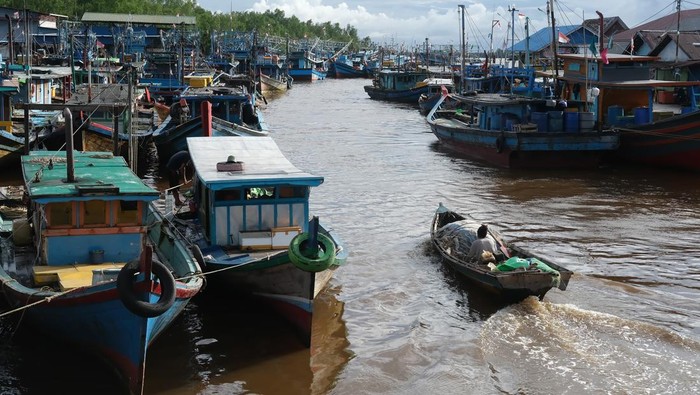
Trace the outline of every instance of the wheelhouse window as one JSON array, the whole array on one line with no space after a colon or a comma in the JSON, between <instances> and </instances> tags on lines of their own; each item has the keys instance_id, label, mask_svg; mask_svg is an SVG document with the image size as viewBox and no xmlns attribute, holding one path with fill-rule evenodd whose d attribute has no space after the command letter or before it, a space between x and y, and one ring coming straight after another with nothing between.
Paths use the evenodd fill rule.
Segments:
<instances>
[{"instance_id":1,"label":"wheelhouse window","mask_svg":"<svg viewBox=\"0 0 700 395\"><path fill-rule=\"evenodd\" d=\"M73 225L73 202L59 202L57 203L51 203L47 205L48 218L48 227L69 227Z\"/></svg>"},{"instance_id":2,"label":"wheelhouse window","mask_svg":"<svg viewBox=\"0 0 700 395\"><path fill-rule=\"evenodd\" d=\"M241 199L241 190L237 189L225 189L221 190L215 191L215 199L218 203L218 201L237 201Z\"/></svg>"},{"instance_id":3,"label":"wheelhouse window","mask_svg":"<svg viewBox=\"0 0 700 395\"><path fill-rule=\"evenodd\" d=\"M279 197L283 199L288 198L305 198L307 193L308 187L298 186L288 186L284 187L279 187Z\"/></svg>"},{"instance_id":4,"label":"wheelhouse window","mask_svg":"<svg viewBox=\"0 0 700 395\"><path fill-rule=\"evenodd\" d=\"M255 187L253 188L246 188L246 200L270 199L275 197L275 187Z\"/></svg>"},{"instance_id":5,"label":"wheelhouse window","mask_svg":"<svg viewBox=\"0 0 700 395\"><path fill-rule=\"evenodd\" d=\"M82 225L87 226L98 226L107 224L107 214L106 210L107 206L105 201L101 200L90 200L82 203L83 210L82 211Z\"/></svg>"},{"instance_id":6,"label":"wheelhouse window","mask_svg":"<svg viewBox=\"0 0 700 395\"><path fill-rule=\"evenodd\" d=\"M140 205L138 201L119 201L115 202L116 210L116 221L117 225L123 225L132 224L137 225L141 223L141 219L139 207Z\"/></svg>"}]
</instances>

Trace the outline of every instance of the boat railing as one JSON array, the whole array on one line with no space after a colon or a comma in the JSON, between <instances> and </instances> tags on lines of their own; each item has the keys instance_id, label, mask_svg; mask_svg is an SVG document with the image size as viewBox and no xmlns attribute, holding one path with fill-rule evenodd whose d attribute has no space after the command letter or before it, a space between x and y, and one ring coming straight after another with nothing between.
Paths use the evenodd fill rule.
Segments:
<instances>
[{"instance_id":1,"label":"boat railing","mask_svg":"<svg viewBox=\"0 0 700 395\"><path fill-rule=\"evenodd\" d=\"M450 94L442 94L440 98L436 103L434 107L431 110L426 117L427 121L431 124L434 124L436 119L435 115L439 109L441 109L442 104L446 99L449 95Z\"/></svg>"}]
</instances>

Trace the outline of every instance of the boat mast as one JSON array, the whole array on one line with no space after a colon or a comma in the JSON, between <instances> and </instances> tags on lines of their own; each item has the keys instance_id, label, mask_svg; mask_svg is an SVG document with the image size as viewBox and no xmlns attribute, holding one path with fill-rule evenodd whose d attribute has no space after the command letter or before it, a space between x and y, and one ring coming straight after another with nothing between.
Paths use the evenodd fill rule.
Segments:
<instances>
[{"instance_id":1,"label":"boat mast","mask_svg":"<svg viewBox=\"0 0 700 395\"><path fill-rule=\"evenodd\" d=\"M465 5L458 5L461 12L461 29L460 42L461 50L460 48L461 58L460 81L460 93L464 92L464 83L466 73L465 72L465 20L464 13Z\"/></svg>"},{"instance_id":2,"label":"boat mast","mask_svg":"<svg viewBox=\"0 0 700 395\"><path fill-rule=\"evenodd\" d=\"M552 33L552 41L551 48L552 48L554 79L553 77L554 87L554 94L557 99L559 95L558 82L558 70L559 72L557 53L557 41L556 26L554 14L553 0L548 0L548 10L550 13Z\"/></svg>"},{"instance_id":3,"label":"boat mast","mask_svg":"<svg viewBox=\"0 0 700 395\"><path fill-rule=\"evenodd\" d=\"M676 39L675 58L675 62L677 65L678 61L678 55L680 43L680 18L681 4L681 0L677 0L677 6L676 4L677 12L677 24Z\"/></svg>"},{"instance_id":4,"label":"boat mast","mask_svg":"<svg viewBox=\"0 0 700 395\"><path fill-rule=\"evenodd\" d=\"M511 64L511 68L515 68L514 42L514 16L516 11L518 11L515 7L515 5L510 6L509 4L508 10L511 14L511 56L512 60ZM511 84L511 94L512 92L512 82Z\"/></svg>"},{"instance_id":5,"label":"boat mast","mask_svg":"<svg viewBox=\"0 0 700 395\"><path fill-rule=\"evenodd\" d=\"M30 107L32 100L31 89L32 85L31 68L31 43L29 21L30 21L28 8L26 6L26 0L24 6L25 42L25 61L24 66L26 73L26 105L24 111L25 142L24 153L29 155L30 147ZM10 24L9 28L11 31L12 27ZM9 43L11 47L14 43Z\"/></svg>"}]
</instances>

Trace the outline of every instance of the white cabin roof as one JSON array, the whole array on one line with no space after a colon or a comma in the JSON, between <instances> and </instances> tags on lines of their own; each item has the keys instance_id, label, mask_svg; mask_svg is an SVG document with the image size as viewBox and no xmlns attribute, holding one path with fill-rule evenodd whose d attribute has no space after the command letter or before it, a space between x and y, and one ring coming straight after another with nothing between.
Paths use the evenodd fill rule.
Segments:
<instances>
[{"instance_id":1,"label":"white cabin roof","mask_svg":"<svg viewBox=\"0 0 700 395\"><path fill-rule=\"evenodd\" d=\"M324 182L323 177L310 174L295 167L284 155L271 137L257 136L216 136L212 137L188 137L187 142L197 177L211 189L216 190L233 187L269 185L275 184L317 186ZM234 156L236 162L243 162L243 171L217 171L217 163L226 162L230 155Z\"/></svg>"}]
</instances>

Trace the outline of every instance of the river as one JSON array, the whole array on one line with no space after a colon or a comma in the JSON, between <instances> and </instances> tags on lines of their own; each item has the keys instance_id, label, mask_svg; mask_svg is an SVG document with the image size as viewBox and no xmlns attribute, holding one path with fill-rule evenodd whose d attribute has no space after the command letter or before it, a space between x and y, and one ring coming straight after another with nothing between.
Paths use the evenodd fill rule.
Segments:
<instances>
[{"instance_id":1,"label":"river","mask_svg":"<svg viewBox=\"0 0 700 395\"><path fill-rule=\"evenodd\" d=\"M218 301L204 291L148 351L145 394L591 394L667 394L700 393L700 175L636 167L615 167L586 171L518 171L494 168L467 160L443 150L416 108L370 100L362 88L369 80L325 80L307 84L297 83L288 93L270 100L264 111L272 136L295 166L326 178L324 183L312 191L311 211L340 234L351 253L345 266L339 269L317 303L311 349L301 347L288 324L254 306ZM429 223L439 202L494 226L509 240L575 271L566 291L552 289L542 302L534 298L512 305L500 304L459 278L446 267L429 243ZM16 317L0 320L0 394L90 393L117 394L118 384L99 362L31 332Z\"/></svg>"}]
</instances>

